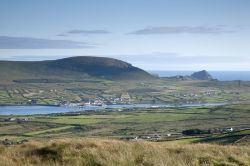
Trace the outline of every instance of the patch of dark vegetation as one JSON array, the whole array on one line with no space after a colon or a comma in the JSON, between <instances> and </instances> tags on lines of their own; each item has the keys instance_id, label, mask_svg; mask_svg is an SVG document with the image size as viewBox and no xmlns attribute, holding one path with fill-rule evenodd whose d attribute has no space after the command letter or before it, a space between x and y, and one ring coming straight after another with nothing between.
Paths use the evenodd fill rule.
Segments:
<instances>
[{"instance_id":1,"label":"patch of dark vegetation","mask_svg":"<svg viewBox=\"0 0 250 166\"><path fill-rule=\"evenodd\" d=\"M239 166L248 166L244 164L244 163L237 159L231 156L229 156L228 159L229 162L236 164Z\"/></svg>"},{"instance_id":2,"label":"patch of dark vegetation","mask_svg":"<svg viewBox=\"0 0 250 166\"><path fill-rule=\"evenodd\" d=\"M65 150L67 146L66 144L62 144L58 145L54 143L50 146L48 146L36 149L32 151L28 152L28 156L34 156L32 155L38 156L44 161L60 161L58 162L62 161L63 157L64 151Z\"/></svg>"},{"instance_id":3,"label":"patch of dark vegetation","mask_svg":"<svg viewBox=\"0 0 250 166\"><path fill-rule=\"evenodd\" d=\"M182 134L187 135L194 136L195 135L206 134L210 134L211 133L210 130L206 130L196 129L188 129L190 130L186 130L182 131Z\"/></svg>"},{"instance_id":4,"label":"patch of dark vegetation","mask_svg":"<svg viewBox=\"0 0 250 166\"><path fill-rule=\"evenodd\" d=\"M212 137L203 139L198 142L205 143L213 143L225 145L230 144L232 144L239 140L244 136L241 135L226 135L228 136L216 137Z\"/></svg>"}]
</instances>

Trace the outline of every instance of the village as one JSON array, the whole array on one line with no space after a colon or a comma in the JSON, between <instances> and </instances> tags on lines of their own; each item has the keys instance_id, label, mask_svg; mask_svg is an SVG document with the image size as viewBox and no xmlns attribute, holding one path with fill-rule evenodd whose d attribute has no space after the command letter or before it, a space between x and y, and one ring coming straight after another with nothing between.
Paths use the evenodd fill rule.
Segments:
<instances>
[{"instance_id":1,"label":"village","mask_svg":"<svg viewBox=\"0 0 250 166\"><path fill-rule=\"evenodd\" d=\"M60 106L74 107L89 106L100 106L105 107L107 103L108 104L113 104L111 105L120 104L131 104L132 99L128 93L123 93L119 96L121 97L109 96L105 97L107 98L102 97L90 98L85 98L80 101L71 102L67 101L60 103Z\"/></svg>"}]
</instances>

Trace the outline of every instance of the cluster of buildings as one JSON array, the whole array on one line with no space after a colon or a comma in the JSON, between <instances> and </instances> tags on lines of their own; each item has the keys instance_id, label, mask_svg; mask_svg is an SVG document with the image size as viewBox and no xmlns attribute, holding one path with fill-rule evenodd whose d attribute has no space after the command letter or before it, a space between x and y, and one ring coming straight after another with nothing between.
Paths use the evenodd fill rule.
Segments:
<instances>
[{"instance_id":1,"label":"cluster of buildings","mask_svg":"<svg viewBox=\"0 0 250 166\"><path fill-rule=\"evenodd\" d=\"M157 134L152 134L154 135L139 136L131 136L123 138L121 139L124 139L128 141L138 141L142 140L153 141L157 141L162 140L162 136Z\"/></svg>"},{"instance_id":2,"label":"cluster of buildings","mask_svg":"<svg viewBox=\"0 0 250 166\"><path fill-rule=\"evenodd\" d=\"M5 119L4 120L4 121L9 122L14 122L15 121L20 122L24 122L30 120L27 118L20 118L10 117Z\"/></svg>"},{"instance_id":3,"label":"cluster of buildings","mask_svg":"<svg viewBox=\"0 0 250 166\"><path fill-rule=\"evenodd\" d=\"M93 99L85 99L79 102L72 102L66 101L61 103L61 105L66 106L73 107L90 106L104 106L108 103L109 104L129 104L132 100L129 94L127 93L123 93L119 96L121 97L111 96L105 97L97 97Z\"/></svg>"},{"instance_id":4,"label":"cluster of buildings","mask_svg":"<svg viewBox=\"0 0 250 166\"><path fill-rule=\"evenodd\" d=\"M110 102L113 104L129 104L132 100L129 94L127 93L122 93L120 97L110 98L110 99L109 103Z\"/></svg>"}]
</instances>

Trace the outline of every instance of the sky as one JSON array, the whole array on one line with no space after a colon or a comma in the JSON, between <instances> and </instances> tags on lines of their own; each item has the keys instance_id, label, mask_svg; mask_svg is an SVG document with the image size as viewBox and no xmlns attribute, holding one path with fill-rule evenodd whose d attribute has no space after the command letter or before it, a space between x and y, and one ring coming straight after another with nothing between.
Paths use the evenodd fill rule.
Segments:
<instances>
[{"instance_id":1,"label":"sky","mask_svg":"<svg viewBox=\"0 0 250 166\"><path fill-rule=\"evenodd\" d=\"M196 70L235 71L250 71L250 0L72 0L0 0L0 60L18 60L22 61L47 60L56 59L74 56L95 56L110 57L120 59L147 70L187 70L192 71Z\"/></svg>"}]
</instances>

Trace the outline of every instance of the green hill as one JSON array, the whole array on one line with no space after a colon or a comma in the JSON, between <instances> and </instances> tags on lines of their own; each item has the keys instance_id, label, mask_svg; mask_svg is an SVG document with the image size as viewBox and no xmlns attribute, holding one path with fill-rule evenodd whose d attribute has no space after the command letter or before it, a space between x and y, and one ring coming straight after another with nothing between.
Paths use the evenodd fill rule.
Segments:
<instances>
[{"instance_id":1,"label":"green hill","mask_svg":"<svg viewBox=\"0 0 250 166\"><path fill-rule=\"evenodd\" d=\"M98 78L115 80L136 79L152 79L153 77L148 73L139 68L135 67L130 64L116 59L102 57L80 56L78 57L73 57L56 60L38 61L0 61L0 75L1 81L18 81L46 79L60 80L61 79L65 80L70 79L75 79L79 80L89 78Z\"/></svg>"}]
</instances>

